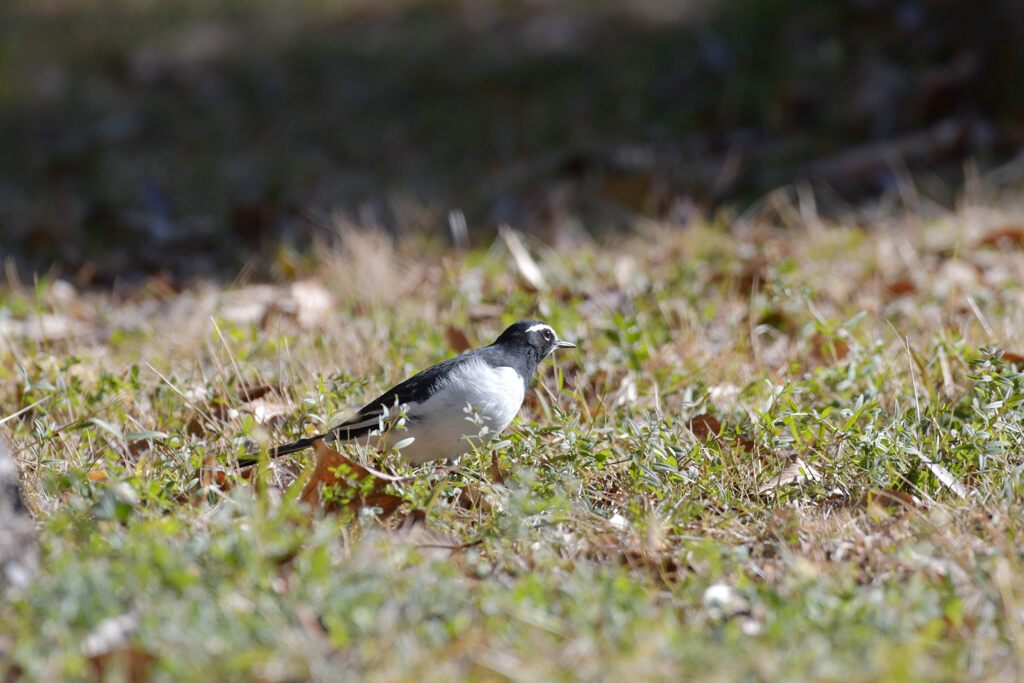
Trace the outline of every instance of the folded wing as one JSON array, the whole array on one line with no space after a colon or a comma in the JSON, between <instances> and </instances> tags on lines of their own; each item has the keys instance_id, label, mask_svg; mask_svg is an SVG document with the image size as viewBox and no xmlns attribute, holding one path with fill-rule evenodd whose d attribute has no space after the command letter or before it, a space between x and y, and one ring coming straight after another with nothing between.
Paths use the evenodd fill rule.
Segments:
<instances>
[{"instance_id":1,"label":"folded wing","mask_svg":"<svg viewBox=\"0 0 1024 683\"><path fill-rule=\"evenodd\" d=\"M342 442L370 435L375 431L388 431L408 407L425 401L450 370L469 359L472 352L457 356L425 370L407 379L365 405L352 417L323 433L271 448L267 454L272 458L306 449L318 439ZM251 466L259 462L259 454L238 459L239 467Z\"/></svg>"}]
</instances>

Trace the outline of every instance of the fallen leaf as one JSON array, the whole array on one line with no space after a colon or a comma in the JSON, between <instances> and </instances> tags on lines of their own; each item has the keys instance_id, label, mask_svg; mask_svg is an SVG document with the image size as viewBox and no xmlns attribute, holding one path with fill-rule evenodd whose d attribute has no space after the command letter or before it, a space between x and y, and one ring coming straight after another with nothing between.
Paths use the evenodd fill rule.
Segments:
<instances>
[{"instance_id":1,"label":"fallen leaf","mask_svg":"<svg viewBox=\"0 0 1024 683\"><path fill-rule=\"evenodd\" d=\"M83 653L98 680L118 680L136 682L150 681L150 669L156 658L150 653L132 643L133 637L138 627L138 619L131 613L103 620L85 638L82 644Z\"/></svg>"},{"instance_id":2,"label":"fallen leaf","mask_svg":"<svg viewBox=\"0 0 1024 683\"><path fill-rule=\"evenodd\" d=\"M382 517L388 517L404 502L401 498L388 493L384 490L388 482L376 476L366 468L340 454L337 450L325 444L321 438L313 442L313 447L317 460L314 470L299 498L312 507L321 507L330 511L357 511L362 508L380 508ZM335 487L346 502L340 504L335 501L324 501L322 497L324 489L328 487Z\"/></svg>"},{"instance_id":3,"label":"fallen leaf","mask_svg":"<svg viewBox=\"0 0 1024 683\"><path fill-rule=\"evenodd\" d=\"M199 478L200 486L204 488L214 488L225 491L230 490L233 486L234 479L228 475L232 472L250 484L255 485L259 483L257 466L248 466L236 471L232 468L227 468L219 463L215 455L206 455L199 470Z\"/></svg>"},{"instance_id":4,"label":"fallen leaf","mask_svg":"<svg viewBox=\"0 0 1024 683\"><path fill-rule=\"evenodd\" d=\"M951 472L941 464L930 459L922 453L918 453L919 458L939 481L958 497L962 499L966 499L968 495L967 489L954 477Z\"/></svg>"},{"instance_id":5,"label":"fallen leaf","mask_svg":"<svg viewBox=\"0 0 1024 683\"><path fill-rule=\"evenodd\" d=\"M500 485L504 485L505 483L504 477L501 471L496 450L492 451L491 454L490 476L492 483Z\"/></svg>"},{"instance_id":6,"label":"fallen leaf","mask_svg":"<svg viewBox=\"0 0 1024 683\"><path fill-rule=\"evenodd\" d=\"M740 272L735 278L736 287L738 292L745 295L755 290L759 290L768 282L772 280L774 276L767 260L762 257L755 257L744 264Z\"/></svg>"},{"instance_id":7,"label":"fallen leaf","mask_svg":"<svg viewBox=\"0 0 1024 683\"><path fill-rule=\"evenodd\" d=\"M518 270L524 281L535 291L542 291L547 289L547 282L540 268L523 243L518 233L507 226L500 226L499 235L506 244Z\"/></svg>"},{"instance_id":8,"label":"fallen leaf","mask_svg":"<svg viewBox=\"0 0 1024 683\"><path fill-rule=\"evenodd\" d=\"M149 450L150 446L150 441L146 439L137 439L132 441L128 445L128 453L133 456L137 456Z\"/></svg>"},{"instance_id":9,"label":"fallen leaf","mask_svg":"<svg viewBox=\"0 0 1024 683\"><path fill-rule=\"evenodd\" d=\"M89 481L96 482L101 482L106 481L108 477L107 473L103 470L92 470L88 472L87 477Z\"/></svg>"},{"instance_id":10,"label":"fallen leaf","mask_svg":"<svg viewBox=\"0 0 1024 683\"><path fill-rule=\"evenodd\" d=\"M300 325L304 327L310 327L317 323L333 309L333 297L323 285L313 280L304 280L292 283L289 290L290 297L297 307L297 318Z\"/></svg>"},{"instance_id":11,"label":"fallen leaf","mask_svg":"<svg viewBox=\"0 0 1024 683\"><path fill-rule=\"evenodd\" d=\"M222 296L219 307L219 312L222 317L237 324L247 324L258 322L265 330L276 317L296 322L301 327L313 327L331 311L334 299L324 286L313 280L305 280L292 283L289 287L280 287L263 284L240 288L226 293Z\"/></svg>"},{"instance_id":12,"label":"fallen leaf","mask_svg":"<svg viewBox=\"0 0 1024 683\"><path fill-rule=\"evenodd\" d=\"M759 493L771 495L778 489L784 486L802 486L814 482L820 482L823 476L812 466L807 463L800 457L796 457L775 477L759 489Z\"/></svg>"},{"instance_id":13,"label":"fallen leaf","mask_svg":"<svg viewBox=\"0 0 1024 683\"><path fill-rule=\"evenodd\" d=\"M630 525L628 520L622 515L616 512L607 521L608 525L617 530L622 531L628 529Z\"/></svg>"},{"instance_id":14,"label":"fallen leaf","mask_svg":"<svg viewBox=\"0 0 1024 683\"><path fill-rule=\"evenodd\" d=\"M460 491L456 504L461 508L465 510L479 510L485 512L489 512L493 509L491 504L482 492L477 488L466 484Z\"/></svg>"},{"instance_id":15,"label":"fallen leaf","mask_svg":"<svg viewBox=\"0 0 1024 683\"><path fill-rule=\"evenodd\" d=\"M1010 246L1019 247L1024 246L1024 226L1004 226L993 230L986 234L978 243L979 246L1005 247Z\"/></svg>"},{"instance_id":16,"label":"fallen leaf","mask_svg":"<svg viewBox=\"0 0 1024 683\"><path fill-rule=\"evenodd\" d=\"M895 511L906 511L921 507L921 501L906 492L887 488L885 489L874 489L867 492L862 500L865 507L872 511L891 513Z\"/></svg>"},{"instance_id":17,"label":"fallen leaf","mask_svg":"<svg viewBox=\"0 0 1024 683\"><path fill-rule=\"evenodd\" d=\"M471 322L480 322L488 320L498 319L504 311L503 307L497 304L476 304L470 306L467 310L467 316Z\"/></svg>"},{"instance_id":18,"label":"fallen leaf","mask_svg":"<svg viewBox=\"0 0 1024 683\"><path fill-rule=\"evenodd\" d=\"M271 424L291 414L292 410L291 404L267 398L269 394L285 395L281 388L270 385L256 385L243 387L238 390L239 408L232 407L234 400L221 396L215 396L209 399L201 399L207 403L201 410L197 408L186 423L186 432L191 435L202 436L206 434L210 427L215 427L220 422L238 417L239 413L245 413L253 416L258 424L264 425Z\"/></svg>"},{"instance_id":19,"label":"fallen leaf","mask_svg":"<svg viewBox=\"0 0 1024 683\"><path fill-rule=\"evenodd\" d=\"M891 282L886 286L886 292L893 297L899 297L912 294L917 291L917 287L913 280L906 278L902 278Z\"/></svg>"},{"instance_id":20,"label":"fallen leaf","mask_svg":"<svg viewBox=\"0 0 1024 683\"><path fill-rule=\"evenodd\" d=\"M719 437L723 431L723 424L714 416L707 413L703 413L692 418L690 424L690 429L697 438L703 441ZM748 436L739 434L727 439L727 442L738 448L752 452L756 449L756 445Z\"/></svg>"},{"instance_id":21,"label":"fallen leaf","mask_svg":"<svg viewBox=\"0 0 1024 683\"><path fill-rule=\"evenodd\" d=\"M711 414L703 413L692 418L690 425L690 429L698 439L705 440L710 437L714 437L721 433L722 425L720 421Z\"/></svg>"},{"instance_id":22,"label":"fallen leaf","mask_svg":"<svg viewBox=\"0 0 1024 683\"><path fill-rule=\"evenodd\" d=\"M651 577L666 582L671 582L679 579L682 570L688 568L680 565L678 560L672 553L658 552L646 552L633 548L622 550L619 556L620 563L631 569L647 571Z\"/></svg>"},{"instance_id":23,"label":"fallen leaf","mask_svg":"<svg viewBox=\"0 0 1024 683\"><path fill-rule=\"evenodd\" d=\"M448 325L445 331L445 339L449 347L457 353L461 353L471 348L471 344L465 332L461 329L452 325Z\"/></svg>"},{"instance_id":24,"label":"fallen leaf","mask_svg":"<svg viewBox=\"0 0 1024 683\"><path fill-rule=\"evenodd\" d=\"M292 410L291 406L281 402L272 401L261 398L247 403L240 407L240 412L246 413L252 415L256 423L262 425L268 425L280 421L291 414Z\"/></svg>"},{"instance_id":25,"label":"fallen leaf","mask_svg":"<svg viewBox=\"0 0 1024 683\"><path fill-rule=\"evenodd\" d=\"M230 487L228 478L226 472L218 466L215 456L209 455L204 458L200 470L199 477L200 485L204 488L214 487L221 490L228 490Z\"/></svg>"},{"instance_id":26,"label":"fallen leaf","mask_svg":"<svg viewBox=\"0 0 1024 683\"><path fill-rule=\"evenodd\" d=\"M464 543L454 537L430 528L426 525L426 512L421 509L414 509L404 516L401 522L392 530L386 532L389 539L393 542L413 546L424 556L439 559L451 557L457 553L478 544L480 541Z\"/></svg>"},{"instance_id":27,"label":"fallen leaf","mask_svg":"<svg viewBox=\"0 0 1024 683\"><path fill-rule=\"evenodd\" d=\"M379 509L381 518L387 518L397 510L405 500L397 495L385 493L369 494L361 499L358 505L352 509L357 509L361 508L365 509L374 508Z\"/></svg>"},{"instance_id":28,"label":"fallen leaf","mask_svg":"<svg viewBox=\"0 0 1024 683\"><path fill-rule=\"evenodd\" d=\"M242 386L238 390L239 399L244 402L254 401L263 397L272 392L281 393L278 389L268 384L263 384L259 385Z\"/></svg>"},{"instance_id":29,"label":"fallen leaf","mask_svg":"<svg viewBox=\"0 0 1024 683\"><path fill-rule=\"evenodd\" d=\"M1020 364L1024 363L1024 354L1016 353L1017 352L1004 351L1002 355L1002 360L1008 363L1016 364Z\"/></svg>"},{"instance_id":30,"label":"fallen leaf","mask_svg":"<svg viewBox=\"0 0 1024 683\"><path fill-rule=\"evenodd\" d=\"M185 428L188 434L196 436L202 436L206 434L209 426L214 422L221 420L226 416L227 410L227 406L220 406L212 405L204 412L194 412L187 422Z\"/></svg>"},{"instance_id":31,"label":"fallen leaf","mask_svg":"<svg viewBox=\"0 0 1024 683\"><path fill-rule=\"evenodd\" d=\"M614 405L621 406L635 403L638 399L638 392L636 380L631 372L623 377L621 384L615 396Z\"/></svg>"},{"instance_id":32,"label":"fallen leaf","mask_svg":"<svg viewBox=\"0 0 1024 683\"><path fill-rule=\"evenodd\" d=\"M827 337L823 335L816 335L812 341L812 354L815 359L821 363L831 363L837 361L841 361L846 358L849 352L849 346L844 340L831 337Z\"/></svg>"}]
</instances>

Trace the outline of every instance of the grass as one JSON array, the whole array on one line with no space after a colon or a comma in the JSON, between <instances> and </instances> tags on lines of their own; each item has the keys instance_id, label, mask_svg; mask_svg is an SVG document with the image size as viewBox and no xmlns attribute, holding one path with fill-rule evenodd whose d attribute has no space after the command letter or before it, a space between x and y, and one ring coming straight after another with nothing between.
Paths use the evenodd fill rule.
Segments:
<instances>
[{"instance_id":1,"label":"grass","mask_svg":"<svg viewBox=\"0 0 1024 683\"><path fill-rule=\"evenodd\" d=\"M694 678L713 680L1015 680L1024 666L1024 559L1020 544L1024 462L1022 353L1020 207L985 197L950 213L892 215L826 225L786 202L758 215L681 225L643 223L615 242L556 249L530 244L543 276L539 291L526 285L500 239L490 250L460 252L349 227L335 243L290 263L294 278L267 285L197 283L179 293L157 279L128 292L80 292L55 279L9 283L0 294L0 403L8 413L41 403L1 426L21 465L26 496L40 527L43 566L34 584L0 605L0 664L14 680L452 680L640 680ZM409 468L394 455L348 452L354 459L402 475L389 489L407 501L393 518L312 513L296 502L297 478L309 455L283 460L256 487L230 473L228 486L204 485L203 461L228 463L255 443L294 438L322 427L401 377L451 354L461 331L473 345L487 343L513 318L542 317L581 348L546 363L519 418L497 446L448 465Z\"/></svg>"}]
</instances>

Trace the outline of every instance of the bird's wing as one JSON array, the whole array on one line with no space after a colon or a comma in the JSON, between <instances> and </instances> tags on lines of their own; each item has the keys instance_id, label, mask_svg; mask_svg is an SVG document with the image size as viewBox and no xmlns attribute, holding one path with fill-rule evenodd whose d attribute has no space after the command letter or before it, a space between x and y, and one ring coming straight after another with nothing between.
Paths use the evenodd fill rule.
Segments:
<instances>
[{"instance_id":1,"label":"bird's wing","mask_svg":"<svg viewBox=\"0 0 1024 683\"><path fill-rule=\"evenodd\" d=\"M327 433L340 441L361 437L381 428L383 421L383 426L386 430L391 422L402 414L402 407L425 401L437 383L441 381L449 371L467 360L470 354L466 353L452 358L426 369L395 386L365 405L351 418L331 428ZM388 416L382 420L386 412Z\"/></svg>"},{"instance_id":2,"label":"bird's wing","mask_svg":"<svg viewBox=\"0 0 1024 683\"><path fill-rule=\"evenodd\" d=\"M422 402L432 393L432 389L454 368L470 359L475 352L468 352L426 369L397 385L364 406L351 418L335 426L323 433L271 448L268 453L272 458L302 450L309 447L318 439L344 441L368 435L383 426L385 430L393 425L392 417L396 418L402 414L402 406ZM259 460L259 455L254 454L238 459L239 468L256 464ZM381 422L386 410L389 416Z\"/></svg>"}]
</instances>

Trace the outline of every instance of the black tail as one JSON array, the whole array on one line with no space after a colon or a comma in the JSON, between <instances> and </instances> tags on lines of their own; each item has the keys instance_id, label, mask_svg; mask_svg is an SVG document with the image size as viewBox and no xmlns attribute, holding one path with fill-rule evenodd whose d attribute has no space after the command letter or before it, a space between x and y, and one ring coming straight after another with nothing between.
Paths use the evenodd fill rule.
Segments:
<instances>
[{"instance_id":1,"label":"black tail","mask_svg":"<svg viewBox=\"0 0 1024 683\"><path fill-rule=\"evenodd\" d=\"M271 448L268 453L270 458L273 458L303 450L312 446L314 442L318 439L324 438L324 434L311 437L303 438L296 441ZM238 459L238 466L242 468L256 465L260 459L260 455L255 454Z\"/></svg>"}]
</instances>

